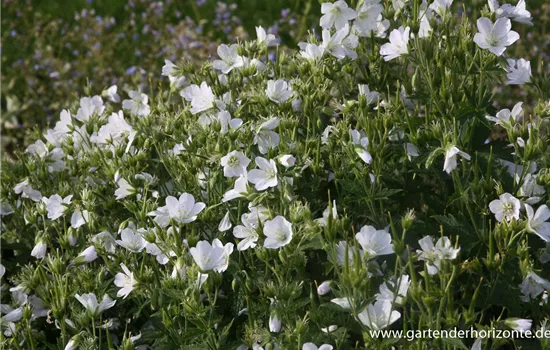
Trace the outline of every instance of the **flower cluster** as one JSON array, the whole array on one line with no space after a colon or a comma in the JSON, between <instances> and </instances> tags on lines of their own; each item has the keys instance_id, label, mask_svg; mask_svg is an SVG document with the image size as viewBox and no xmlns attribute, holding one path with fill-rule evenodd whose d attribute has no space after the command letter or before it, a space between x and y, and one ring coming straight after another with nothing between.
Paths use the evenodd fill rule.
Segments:
<instances>
[{"instance_id":1,"label":"flower cluster","mask_svg":"<svg viewBox=\"0 0 550 350\"><path fill-rule=\"evenodd\" d=\"M477 328L545 329L548 315L550 216L547 193L550 187L548 122L550 113L547 102L517 104L511 110L494 108L492 91L510 77L502 56L515 37L509 20L524 23L530 18L522 4L498 7L474 24L451 15L452 0L431 3L366 0L354 7L341 0L321 5L321 38L312 35L293 52L278 50L278 38L258 26L256 39L217 47L217 56L196 70L187 62L167 57L161 71L166 83L149 95L137 87L123 92L114 84L102 95L82 97L78 106L60 110L60 119L15 162L3 164L1 196L2 240L2 344L9 348L150 348L245 349L434 348L451 347L441 339L418 339L418 343L375 336L370 330ZM454 339L452 345L461 348L492 346L488 339ZM517 347L524 346L521 339L498 340ZM504 130L506 140L493 135Z\"/></svg>"}]
</instances>

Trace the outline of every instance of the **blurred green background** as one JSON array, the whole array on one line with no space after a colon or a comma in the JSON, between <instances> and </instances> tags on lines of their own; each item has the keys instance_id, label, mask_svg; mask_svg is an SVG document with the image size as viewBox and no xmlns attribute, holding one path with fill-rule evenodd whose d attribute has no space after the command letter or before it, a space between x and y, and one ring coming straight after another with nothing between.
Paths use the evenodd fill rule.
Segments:
<instances>
[{"instance_id":1,"label":"blurred green background","mask_svg":"<svg viewBox=\"0 0 550 350\"><path fill-rule=\"evenodd\" d=\"M2 118L2 154L6 157L13 157L17 150L21 150L57 120L61 110L75 106L81 96L100 94L104 89L116 83L122 98L126 97L124 90L140 88L146 90L156 86L162 79L160 72L165 59L176 61L183 59L199 65L215 54L219 43L255 37L255 26L260 25L281 39L284 45L295 49L297 42L305 39L309 29L319 30L320 4L318 0L238 0L220 1L204 0L162 1L140 0L2 0L2 96L1 100ZM527 7L533 15L535 26L514 28L520 32L522 39L507 51L510 57L530 59L534 71L549 71L550 45L549 25L550 3L543 0L528 1ZM455 1L453 9L459 16L464 10L473 23L487 1L471 0L464 2ZM508 96L510 102L517 101L518 96ZM349 0L348 4L355 6L357 0Z\"/></svg>"}]
</instances>

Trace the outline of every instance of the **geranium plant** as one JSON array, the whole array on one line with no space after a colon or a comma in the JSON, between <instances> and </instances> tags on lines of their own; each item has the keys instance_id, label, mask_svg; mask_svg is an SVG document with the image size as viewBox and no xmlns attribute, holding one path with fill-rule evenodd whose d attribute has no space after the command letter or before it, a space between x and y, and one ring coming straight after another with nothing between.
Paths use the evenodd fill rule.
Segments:
<instances>
[{"instance_id":1,"label":"geranium plant","mask_svg":"<svg viewBox=\"0 0 550 350\"><path fill-rule=\"evenodd\" d=\"M549 162L547 80L530 72L530 65L506 59L506 48L522 38L511 28L531 22L526 7L489 3L478 20L452 14L452 1L357 1L349 2L323 3L318 36L314 33L292 53L278 49L275 38L258 28L259 39L220 46L218 57L197 70L182 62L165 62L166 84L148 95L138 91L119 91L121 103L92 96L61 112L61 120L14 162L2 166L2 344L9 348L120 349L319 349L460 348L495 349L505 346L550 345L546 339L487 339L427 338L411 341L402 336L381 337L376 330L513 329L534 330L547 328L550 248L550 211L547 206L550 183ZM510 110L493 108L493 90L509 81L527 90L532 97Z\"/></svg>"}]
</instances>

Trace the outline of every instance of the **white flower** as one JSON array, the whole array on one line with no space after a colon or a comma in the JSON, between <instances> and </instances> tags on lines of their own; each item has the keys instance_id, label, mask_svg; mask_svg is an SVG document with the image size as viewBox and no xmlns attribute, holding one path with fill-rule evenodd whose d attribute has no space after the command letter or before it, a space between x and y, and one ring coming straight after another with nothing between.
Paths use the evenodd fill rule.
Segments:
<instances>
[{"instance_id":1,"label":"white flower","mask_svg":"<svg viewBox=\"0 0 550 350\"><path fill-rule=\"evenodd\" d=\"M404 144L403 144L407 157L409 160L410 161L413 157L417 157L420 155L418 150L414 144L410 143L406 143Z\"/></svg>"},{"instance_id":2,"label":"white flower","mask_svg":"<svg viewBox=\"0 0 550 350\"><path fill-rule=\"evenodd\" d=\"M191 102L191 108L190 110L192 114L197 114L208 110L215 107L216 98L211 89L206 82L202 82L200 87L194 84L188 87L182 91L181 95L187 100Z\"/></svg>"},{"instance_id":3,"label":"white flower","mask_svg":"<svg viewBox=\"0 0 550 350\"><path fill-rule=\"evenodd\" d=\"M523 59L516 60L512 59L507 59L507 71L508 85L520 85L528 83L531 81L532 74L530 61Z\"/></svg>"},{"instance_id":4,"label":"white flower","mask_svg":"<svg viewBox=\"0 0 550 350\"><path fill-rule=\"evenodd\" d=\"M166 227L170 222L170 218L181 223L189 223L194 221L197 219L197 215L206 207L206 204L202 202L195 202L195 198L192 194L184 193L178 198L169 195L166 199L166 205L158 208L154 211L149 213L150 216L155 216L155 221L162 227Z\"/></svg>"},{"instance_id":5,"label":"white flower","mask_svg":"<svg viewBox=\"0 0 550 350\"><path fill-rule=\"evenodd\" d=\"M52 220L55 220L64 215L70 204L73 196L71 195L67 196L63 198L56 193L49 198L45 197L42 198L43 203L46 205L47 213L48 211L47 217Z\"/></svg>"},{"instance_id":6,"label":"white flower","mask_svg":"<svg viewBox=\"0 0 550 350\"><path fill-rule=\"evenodd\" d=\"M116 182L118 186L118 187L115 191L115 195L117 200L119 200L131 195L135 194L136 192L135 188L129 184L127 180L126 180L122 178Z\"/></svg>"},{"instance_id":7,"label":"white flower","mask_svg":"<svg viewBox=\"0 0 550 350\"><path fill-rule=\"evenodd\" d=\"M250 159L243 154L242 152L238 151L232 151L225 156L221 158L221 164L224 168L224 176L228 178L231 177L237 177L242 175L246 175L247 171L246 169L250 162Z\"/></svg>"},{"instance_id":8,"label":"white flower","mask_svg":"<svg viewBox=\"0 0 550 350\"><path fill-rule=\"evenodd\" d=\"M339 266L343 266L346 261L346 255L349 262L347 263L351 265L353 263L355 256L355 251L353 247L349 245L346 241L340 241L336 246L335 244L336 261L335 261ZM364 252L360 251L359 252L360 257L363 257L363 253Z\"/></svg>"},{"instance_id":9,"label":"white flower","mask_svg":"<svg viewBox=\"0 0 550 350\"><path fill-rule=\"evenodd\" d=\"M107 231L103 231L94 236L92 239L93 242L102 245L106 251L112 254L115 252L116 244L115 238L108 232Z\"/></svg>"},{"instance_id":10,"label":"white flower","mask_svg":"<svg viewBox=\"0 0 550 350\"><path fill-rule=\"evenodd\" d=\"M29 183L29 179L27 178L22 182L18 183L13 189L16 195L17 194L21 194L22 199L23 198L28 198L36 202L39 202L42 198L42 194L37 190L33 189L31 185Z\"/></svg>"},{"instance_id":11,"label":"white flower","mask_svg":"<svg viewBox=\"0 0 550 350\"><path fill-rule=\"evenodd\" d=\"M128 144L126 148L127 153L136 135L136 131L128 124L124 118L123 111L119 111L118 113L113 113L109 118L108 123L102 126L97 133L94 133L90 138L91 142L101 145L112 145L116 147L123 144L127 137L128 139Z\"/></svg>"},{"instance_id":12,"label":"white flower","mask_svg":"<svg viewBox=\"0 0 550 350\"><path fill-rule=\"evenodd\" d=\"M431 9L436 12L436 13L442 17L443 17L444 13L450 8L453 2L453 0L434 0L434 2L428 7Z\"/></svg>"},{"instance_id":13,"label":"white flower","mask_svg":"<svg viewBox=\"0 0 550 350\"><path fill-rule=\"evenodd\" d=\"M390 233L384 230L377 230L372 226L367 226L362 227L355 237L363 249L364 253L367 254L368 258L371 259L381 255L386 255L394 253L391 240L392 241Z\"/></svg>"},{"instance_id":14,"label":"white flower","mask_svg":"<svg viewBox=\"0 0 550 350\"><path fill-rule=\"evenodd\" d=\"M37 140L35 143L30 145L26 148L25 153L27 153L39 156L40 158L44 158L49 152L48 147L42 140Z\"/></svg>"},{"instance_id":15,"label":"white flower","mask_svg":"<svg viewBox=\"0 0 550 350\"><path fill-rule=\"evenodd\" d=\"M117 92L117 87L116 85L112 85L107 89L102 92L102 96L106 98L108 100L114 103L119 103L120 101L120 97Z\"/></svg>"},{"instance_id":16,"label":"white flower","mask_svg":"<svg viewBox=\"0 0 550 350\"><path fill-rule=\"evenodd\" d=\"M440 237L436 243L434 250L437 257L441 260L454 260L457 256L461 248L453 248L450 239L447 237Z\"/></svg>"},{"instance_id":17,"label":"white flower","mask_svg":"<svg viewBox=\"0 0 550 350\"><path fill-rule=\"evenodd\" d=\"M322 30L322 45L323 50L329 53L338 59L342 59L348 56L353 59L357 58L357 54L352 50L358 45L358 40L356 36L352 34L350 35L350 29L349 25L345 25L345 26L332 35L329 30ZM348 41L348 35L350 36Z\"/></svg>"},{"instance_id":18,"label":"white flower","mask_svg":"<svg viewBox=\"0 0 550 350\"><path fill-rule=\"evenodd\" d=\"M69 232L69 234L67 238L68 240L69 245L74 246L76 246L77 242L77 238L73 232Z\"/></svg>"},{"instance_id":19,"label":"white flower","mask_svg":"<svg viewBox=\"0 0 550 350\"><path fill-rule=\"evenodd\" d=\"M284 154L286 155L282 155L277 158L278 162L286 168L289 168L294 166L295 164L296 158L293 156L289 154Z\"/></svg>"},{"instance_id":20,"label":"white flower","mask_svg":"<svg viewBox=\"0 0 550 350\"><path fill-rule=\"evenodd\" d=\"M186 149L185 146L181 143L177 144L173 147L174 148L168 150L168 154L176 157L183 153L183 151Z\"/></svg>"},{"instance_id":21,"label":"white flower","mask_svg":"<svg viewBox=\"0 0 550 350\"><path fill-rule=\"evenodd\" d=\"M228 230L232 227L232 224L230 218L230 211L228 210L220 222L218 226L218 230L221 232L224 232Z\"/></svg>"},{"instance_id":22,"label":"white flower","mask_svg":"<svg viewBox=\"0 0 550 350\"><path fill-rule=\"evenodd\" d=\"M488 50L498 56L501 56L506 49L506 47L512 44L519 39L519 34L516 32L511 30L511 21L507 18L500 18L495 21L494 26L490 19L485 17L477 19L477 25L479 32L475 34L473 41L481 48Z\"/></svg>"},{"instance_id":23,"label":"white flower","mask_svg":"<svg viewBox=\"0 0 550 350\"><path fill-rule=\"evenodd\" d=\"M535 299L539 295L544 292L550 290L550 282L547 280L539 276L533 272L529 272L525 278L520 286L521 291L523 295L521 298L523 302L529 302L531 299Z\"/></svg>"},{"instance_id":24,"label":"white flower","mask_svg":"<svg viewBox=\"0 0 550 350\"><path fill-rule=\"evenodd\" d=\"M331 290L331 285L330 287L331 281L325 281L319 285L317 289L318 296L319 295L324 295L328 294Z\"/></svg>"},{"instance_id":25,"label":"white flower","mask_svg":"<svg viewBox=\"0 0 550 350\"><path fill-rule=\"evenodd\" d=\"M471 350L482 350L482 346L483 338L477 338L472 346Z\"/></svg>"},{"instance_id":26,"label":"white flower","mask_svg":"<svg viewBox=\"0 0 550 350\"><path fill-rule=\"evenodd\" d=\"M246 68L253 68L257 71L255 72L262 72L266 69L266 65L261 61L255 58L251 59L247 57L243 57L244 65L243 67Z\"/></svg>"},{"instance_id":27,"label":"white flower","mask_svg":"<svg viewBox=\"0 0 550 350\"><path fill-rule=\"evenodd\" d=\"M146 246L146 252L149 254L153 255L159 263L159 264L164 265L168 263L169 261L168 256L165 254L163 252L158 246L157 244L148 242ZM169 254L172 256L175 254L172 250Z\"/></svg>"},{"instance_id":28,"label":"white flower","mask_svg":"<svg viewBox=\"0 0 550 350\"><path fill-rule=\"evenodd\" d=\"M217 48L217 52L221 60L216 60L211 64L215 69L220 70L224 74L228 74L232 69L241 67L244 65L243 58L237 53L237 49L238 45L234 44L230 46L222 44Z\"/></svg>"},{"instance_id":29,"label":"white flower","mask_svg":"<svg viewBox=\"0 0 550 350\"><path fill-rule=\"evenodd\" d=\"M14 213L14 209L13 208L9 203L2 201L0 201L0 216L4 216L9 215Z\"/></svg>"},{"instance_id":30,"label":"white flower","mask_svg":"<svg viewBox=\"0 0 550 350\"><path fill-rule=\"evenodd\" d=\"M48 171L51 173L59 171L65 169L65 162L63 161L64 155L65 157L64 151L60 148L58 147L49 152L47 156L47 160L49 164L48 167Z\"/></svg>"},{"instance_id":31,"label":"white flower","mask_svg":"<svg viewBox=\"0 0 550 350\"><path fill-rule=\"evenodd\" d=\"M135 231L130 228L125 228L121 233L121 240L116 240L116 243L121 246L132 252L136 253L140 252L146 247L147 243L140 233Z\"/></svg>"},{"instance_id":32,"label":"white flower","mask_svg":"<svg viewBox=\"0 0 550 350\"><path fill-rule=\"evenodd\" d=\"M181 75L181 71L180 71L179 67L169 60L164 59L165 64L162 68L162 75L168 77L171 85L177 89L183 88L187 83L186 77Z\"/></svg>"},{"instance_id":33,"label":"white flower","mask_svg":"<svg viewBox=\"0 0 550 350\"><path fill-rule=\"evenodd\" d=\"M357 15L353 9L349 8L347 2L340 0L333 3L323 3L321 6L321 12L323 15L320 19L320 26L324 29L329 29L334 26L336 30L343 28L349 21L355 19Z\"/></svg>"},{"instance_id":34,"label":"white flower","mask_svg":"<svg viewBox=\"0 0 550 350\"><path fill-rule=\"evenodd\" d=\"M112 308L115 305L116 301L112 300L108 295L104 295L103 300L99 303L95 294L94 293L90 293L81 295L77 294L76 293L75 297L86 309L89 312L94 316L98 315L105 310Z\"/></svg>"},{"instance_id":35,"label":"white flower","mask_svg":"<svg viewBox=\"0 0 550 350\"><path fill-rule=\"evenodd\" d=\"M163 76L172 77L176 77L179 73L179 69L174 63L169 60L165 59L164 61L165 63L163 67L162 68L162 74Z\"/></svg>"},{"instance_id":36,"label":"white flower","mask_svg":"<svg viewBox=\"0 0 550 350\"><path fill-rule=\"evenodd\" d=\"M276 132L272 131L277 128L279 124L279 118L272 118L267 121L261 124L258 129L254 138L254 144L257 144L259 149L260 153L265 154L267 153L269 149L277 147L280 142L280 137Z\"/></svg>"},{"instance_id":37,"label":"white flower","mask_svg":"<svg viewBox=\"0 0 550 350\"><path fill-rule=\"evenodd\" d=\"M401 315L398 311L392 310L392 302L385 300L378 300L374 304L370 304L360 313L357 316L361 323L366 326L370 329L377 330L383 329L387 327L399 319Z\"/></svg>"},{"instance_id":38,"label":"white flower","mask_svg":"<svg viewBox=\"0 0 550 350\"><path fill-rule=\"evenodd\" d=\"M32 250L30 254L32 256L38 259L42 259L45 257L47 249L47 245L45 241L42 239L38 241Z\"/></svg>"},{"instance_id":39,"label":"white flower","mask_svg":"<svg viewBox=\"0 0 550 350\"><path fill-rule=\"evenodd\" d=\"M406 5L409 0L391 0L392 2L392 6L396 12L400 12Z\"/></svg>"},{"instance_id":40,"label":"white flower","mask_svg":"<svg viewBox=\"0 0 550 350\"><path fill-rule=\"evenodd\" d=\"M439 238L435 245L431 236L426 236L418 241L421 248L421 250L417 250L417 254L419 254L419 260L426 262L427 271L429 275L434 275L438 273L440 269L440 260L454 260L457 256L461 248L453 248L448 237Z\"/></svg>"},{"instance_id":41,"label":"white flower","mask_svg":"<svg viewBox=\"0 0 550 350\"><path fill-rule=\"evenodd\" d=\"M435 17L431 8L427 4L426 0L423 0L420 6L420 25L418 35L419 38L425 38L430 36L433 29L430 24L434 17Z\"/></svg>"},{"instance_id":42,"label":"white flower","mask_svg":"<svg viewBox=\"0 0 550 350\"><path fill-rule=\"evenodd\" d=\"M278 39L272 34L267 34L264 28L260 26L256 26L258 27L255 27L257 36L257 42L260 44L268 46L266 47L276 46L278 43Z\"/></svg>"},{"instance_id":43,"label":"white flower","mask_svg":"<svg viewBox=\"0 0 550 350\"><path fill-rule=\"evenodd\" d=\"M275 333L279 333L282 326L282 322L281 321L275 312L274 312L272 313L271 313L269 321L269 328L270 332Z\"/></svg>"},{"instance_id":44,"label":"white flower","mask_svg":"<svg viewBox=\"0 0 550 350\"><path fill-rule=\"evenodd\" d=\"M305 43L305 45L301 48L300 55L304 58L315 62L319 62L322 58L324 54L324 49L322 46L318 46L314 44L309 43Z\"/></svg>"},{"instance_id":45,"label":"white flower","mask_svg":"<svg viewBox=\"0 0 550 350\"><path fill-rule=\"evenodd\" d=\"M372 161L372 155L368 152L367 148L369 144L369 140L367 136L366 137L364 133L357 130L350 130L349 133L353 144L355 145L354 148L356 152L359 156L366 164L370 164Z\"/></svg>"},{"instance_id":46,"label":"white flower","mask_svg":"<svg viewBox=\"0 0 550 350\"><path fill-rule=\"evenodd\" d=\"M259 223L258 216L251 213L247 214L243 214L241 217L241 221L243 225L238 225L233 229L233 233L234 237L241 239L237 246L237 250L242 251L252 248L256 247L259 236L257 230L257 228Z\"/></svg>"},{"instance_id":47,"label":"white flower","mask_svg":"<svg viewBox=\"0 0 550 350\"><path fill-rule=\"evenodd\" d=\"M532 205L540 202L541 198L546 192L543 186L537 184L536 182L537 176L532 174L528 173L524 178L520 188L518 192L519 196L528 197L525 201L525 203ZM515 174L516 181L519 183L521 178L520 174Z\"/></svg>"},{"instance_id":48,"label":"white flower","mask_svg":"<svg viewBox=\"0 0 550 350\"><path fill-rule=\"evenodd\" d=\"M366 100L367 105L375 104L379 101L380 97L380 95L378 92L374 91L371 92L367 84L359 84L358 87L359 92L359 96L364 96Z\"/></svg>"},{"instance_id":49,"label":"white flower","mask_svg":"<svg viewBox=\"0 0 550 350\"><path fill-rule=\"evenodd\" d=\"M44 136L48 142L57 147L60 147L64 140L68 137L71 130L73 128L72 121L71 113L67 110L63 110L60 114L60 120L56 124L55 129L48 129L47 133Z\"/></svg>"},{"instance_id":50,"label":"white flower","mask_svg":"<svg viewBox=\"0 0 550 350\"><path fill-rule=\"evenodd\" d=\"M374 23L370 22L365 22L365 24L360 24L356 21L352 29L354 33L361 37L370 37L373 35L378 38L384 38L387 36L386 32L389 28L390 24L389 20L383 18L382 14L380 14L376 17L376 21ZM372 7L371 9L367 9L367 11L372 11L373 9ZM422 28L422 21L421 23L421 30Z\"/></svg>"},{"instance_id":51,"label":"white flower","mask_svg":"<svg viewBox=\"0 0 550 350\"><path fill-rule=\"evenodd\" d=\"M408 47L407 47L410 35L410 27L403 28L402 26L397 29L391 31L389 38L390 42L385 44L380 47L380 53L383 57L385 61L389 61L402 55L408 54Z\"/></svg>"},{"instance_id":52,"label":"white flower","mask_svg":"<svg viewBox=\"0 0 550 350\"><path fill-rule=\"evenodd\" d=\"M292 224L288 221L282 216L278 216L271 220L266 221L264 225L263 232L266 237L264 243L264 247L270 249L276 249L284 246L290 243L292 239L293 235L292 228Z\"/></svg>"},{"instance_id":53,"label":"white flower","mask_svg":"<svg viewBox=\"0 0 550 350\"><path fill-rule=\"evenodd\" d=\"M396 285L395 278L393 278L388 281L381 284L379 288L379 293L376 294L376 300L390 301L391 302L402 306L407 295L408 289L411 283L408 275L402 275L397 279L398 284L397 288Z\"/></svg>"},{"instance_id":54,"label":"white flower","mask_svg":"<svg viewBox=\"0 0 550 350\"><path fill-rule=\"evenodd\" d=\"M75 229L77 229L85 224L90 221L89 212L85 210L84 211L76 210L71 216L71 227Z\"/></svg>"},{"instance_id":55,"label":"white flower","mask_svg":"<svg viewBox=\"0 0 550 350\"><path fill-rule=\"evenodd\" d=\"M331 302L337 305L346 310L350 310L352 301L350 298L345 297L343 298L335 298L331 300Z\"/></svg>"},{"instance_id":56,"label":"white flower","mask_svg":"<svg viewBox=\"0 0 550 350\"><path fill-rule=\"evenodd\" d=\"M25 153L33 154L44 160L49 164L48 171L51 173L63 170L65 166L63 159L65 155L63 150L58 147L54 148L50 153L49 148L42 140L38 140L33 144L29 145L25 151Z\"/></svg>"},{"instance_id":57,"label":"white flower","mask_svg":"<svg viewBox=\"0 0 550 350\"><path fill-rule=\"evenodd\" d=\"M550 242L550 223L546 221L550 220L550 210L547 205L541 205L535 213L533 209L529 204L525 204L525 207L527 215L527 229L529 232L537 234L540 238L547 242Z\"/></svg>"},{"instance_id":58,"label":"white flower","mask_svg":"<svg viewBox=\"0 0 550 350\"><path fill-rule=\"evenodd\" d=\"M7 307L6 310L2 309L2 313L7 312L5 313L7 314L2 317L2 325L4 325L4 322L16 322L20 321L23 315L23 306L21 306L15 309L11 309L8 305L8 309Z\"/></svg>"},{"instance_id":59,"label":"white flower","mask_svg":"<svg viewBox=\"0 0 550 350\"><path fill-rule=\"evenodd\" d=\"M256 157L255 162L259 169L254 169L248 172L248 181L256 185L255 186L256 190L261 191L271 187L276 187L278 183L277 174L277 169L275 161L272 159L269 160L265 158L261 157Z\"/></svg>"},{"instance_id":60,"label":"white flower","mask_svg":"<svg viewBox=\"0 0 550 350\"><path fill-rule=\"evenodd\" d=\"M366 1L357 12L357 17L354 23L355 29L358 30L360 36L367 36L364 34L370 33L377 30L378 24L381 19L381 15L384 9L380 3L370 1Z\"/></svg>"},{"instance_id":61,"label":"white flower","mask_svg":"<svg viewBox=\"0 0 550 350\"><path fill-rule=\"evenodd\" d=\"M321 218L315 219L315 223L316 222L321 226L326 226L328 222L329 217L332 213L332 217L333 221L338 219L337 209L335 200L333 200L332 205L332 209L330 206L326 208L323 212L323 217Z\"/></svg>"},{"instance_id":62,"label":"white flower","mask_svg":"<svg viewBox=\"0 0 550 350\"><path fill-rule=\"evenodd\" d=\"M223 135L230 131L231 130L237 130L243 123L242 119L238 118L231 118L231 114L227 111L221 111L217 114L217 118L220 123L221 127L220 133Z\"/></svg>"},{"instance_id":63,"label":"white flower","mask_svg":"<svg viewBox=\"0 0 550 350\"><path fill-rule=\"evenodd\" d=\"M283 103L287 101L292 97L294 93L289 83L283 79L279 79L275 81L270 79L267 83L266 94L269 99L274 102L278 104Z\"/></svg>"},{"instance_id":64,"label":"white flower","mask_svg":"<svg viewBox=\"0 0 550 350\"><path fill-rule=\"evenodd\" d=\"M459 155L463 158L467 160L471 159L470 155L462 151L455 146L450 144L447 148L445 155L445 159L444 163L443 170L449 174L457 167L457 156Z\"/></svg>"},{"instance_id":65,"label":"white flower","mask_svg":"<svg viewBox=\"0 0 550 350\"><path fill-rule=\"evenodd\" d=\"M76 263L88 263L93 261L97 259L98 255L94 246L90 246L80 253L74 261Z\"/></svg>"},{"instance_id":66,"label":"white flower","mask_svg":"<svg viewBox=\"0 0 550 350\"><path fill-rule=\"evenodd\" d=\"M247 185L248 183L248 179L246 175L242 176L241 176L235 181L234 188L224 193L222 201L225 202L238 198L243 197L248 193Z\"/></svg>"},{"instance_id":67,"label":"white flower","mask_svg":"<svg viewBox=\"0 0 550 350\"><path fill-rule=\"evenodd\" d=\"M518 102L513 108L511 112L509 109L503 109L498 112L495 117L490 116L486 116L486 119L504 127L516 125L515 124L519 121L523 111L522 106L523 102Z\"/></svg>"},{"instance_id":68,"label":"white flower","mask_svg":"<svg viewBox=\"0 0 550 350\"><path fill-rule=\"evenodd\" d=\"M533 25L532 21L532 17L530 12L526 10L526 5L525 0L519 0L516 6L508 4L504 4L500 6L497 0L489 0L488 2L491 12L495 13L498 18L509 18L517 22L529 25Z\"/></svg>"},{"instance_id":69,"label":"white flower","mask_svg":"<svg viewBox=\"0 0 550 350\"><path fill-rule=\"evenodd\" d=\"M80 335L74 335L69 341L65 347L64 350L77 350L80 338Z\"/></svg>"},{"instance_id":70,"label":"white flower","mask_svg":"<svg viewBox=\"0 0 550 350\"><path fill-rule=\"evenodd\" d=\"M128 99L123 101L122 104L123 109L130 111L131 114L136 115L140 117L147 117L150 113L150 107L148 104L148 96L145 94L138 91L129 91L128 94L130 98L128 101Z\"/></svg>"},{"instance_id":71,"label":"white flower","mask_svg":"<svg viewBox=\"0 0 550 350\"><path fill-rule=\"evenodd\" d=\"M134 289L137 282L134 277L133 272L132 273L123 262L120 265L124 273L117 273L115 277L114 283L117 287L121 288L117 293L117 297L123 297L124 300Z\"/></svg>"},{"instance_id":72,"label":"white flower","mask_svg":"<svg viewBox=\"0 0 550 350\"><path fill-rule=\"evenodd\" d=\"M501 222L504 220L510 222L512 219L519 220L520 214L521 202L509 193L505 193L500 195L498 200L494 200L490 202L489 207L492 213L494 213L497 221Z\"/></svg>"},{"instance_id":73,"label":"white flower","mask_svg":"<svg viewBox=\"0 0 550 350\"><path fill-rule=\"evenodd\" d=\"M217 269L220 265L224 263L224 257L226 253L223 246L213 246L207 241L202 240L197 243L196 247L190 248L190 252L195 262L199 267L203 271L208 271Z\"/></svg>"},{"instance_id":74,"label":"white flower","mask_svg":"<svg viewBox=\"0 0 550 350\"><path fill-rule=\"evenodd\" d=\"M531 330L532 326L532 320L528 319L513 318L509 318L504 321L506 325L510 328L514 330L521 331L527 331Z\"/></svg>"},{"instance_id":75,"label":"white flower","mask_svg":"<svg viewBox=\"0 0 550 350\"><path fill-rule=\"evenodd\" d=\"M221 273L227 270L229 262L229 257L233 251L234 246L233 243L228 243L224 246L222 242L218 239L214 239L213 244L212 242L212 247L218 248L222 248L224 253L223 252L222 258L219 263L214 269L217 272Z\"/></svg>"},{"instance_id":76,"label":"white flower","mask_svg":"<svg viewBox=\"0 0 550 350\"><path fill-rule=\"evenodd\" d=\"M84 97L80 99L80 107L77 112L75 118L84 123L88 122L90 118L94 115L100 115L104 112L105 108L102 100L100 96L94 96L92 97Z\"/></svg>"},{"instance_id":77,"label":"white flower","mask_svg":"<svg viewBox=\"0 0 550 350\"><path fill-rule=\"evenodd\" d=\"M5 274L6 270L4 266L1 263L0 266L0 278L2 278Z\"/></svg>"},{"instance_id":78,"label":"white flower","mask_svg":"<svg viewBox=\"0 0 550 350\"><path fill-rule=\"evenodd\" d=\"M432 236L426 236L418 241L421 248L421 250L417 250L417 254L419 254L419 260L426 262L427 271L429 275L433 275L437 274L440 268L440 264L438 256L435 252L435 248Z\"/></svg>"},{"instance_id":79,"label":"white flower","mask_svg":"<svg viewBox=\"0 0 550 350\"><path fill-rule=\"evenodd\" d=\"M345 37L342 42L343 49L346 56L352 58L350 59L355 59L358 57L356 52L354 51L357 47L359 44L359 39L356 35L352 33L349 25L346 25L341 29L338 31L344 31L345 33Z\"/></svg>"},{"instance_id":80,"label":"white flower","mask_svg":"<svg viewBox=\"0 0 550 350\"><path fill-rule=\"evenodd\" d=\"M338 328L338 326L336 325L330 325L330 326L323 328L321 328L321 332L322 331L325 333L331 333L337 330Z\"/></svg>"},{"instance_id":81,"label":"white flower","mask_svg":"<svg viewBox=\"0 0 550 350\"><path fill-rule=\"evenodd\" d=\"M324 344L319 347L317 347L314 343L308 342L309 343L304 343L302 347L302 350L333 350L333 346L328 344Z\"/></svg>"}]
</instances>

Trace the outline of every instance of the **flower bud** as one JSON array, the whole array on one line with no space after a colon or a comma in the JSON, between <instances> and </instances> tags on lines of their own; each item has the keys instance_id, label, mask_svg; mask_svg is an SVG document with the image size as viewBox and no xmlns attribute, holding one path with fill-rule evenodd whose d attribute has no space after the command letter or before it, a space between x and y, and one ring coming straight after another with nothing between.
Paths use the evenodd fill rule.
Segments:
<instances>
[{"instance_id":1,"label":"flower bud","mask_svg":"<svg viewBox=\"0 0 550 350\"><path fill-rule=\"evenodd\" d=\"M119 170L117 170L114 175L114 182L116 183L121 179L121 175Z\"/></svg>"},{"instance_id":2,"label":"flower bud","mask_svg":"<svg viewBox=\"0 0 550 350\"><path fill-rule=\"evenodd\" d=\"M76 350L79 342L80 334L73 336L69 341L65 347L64 350Z\"/></svg>"},{"instance_id":3,"label":"flower bud","mask_svg":"<svg viewBox=\"0 0 550 350\"><path fill-rule=\"evenodd\" d=\"M282 323L275 312L273 312L270 317L269 322L269 328L270 332L275 333L279 333L281 329Z\"/></svg>"},{"instance_id":4,"label":"flower bud","mask_svg":"<svg viewBox=\"0 0 550 350\"><path fill-rule=\"evenodd\" d=\"M331 281L326 281L319 285L317 289L317 293L320 295L324 295L330 292L331 290L331 285L330 287Z\"/></svg>"},{"instance_id":5,"label":"flower bud","mask_svg":"<svg viewBox=\"0 0 550 350\"><path fill-rule=\"evenodd\" d=\"M47 246L47 245L44 239L40 239L36 244L32 250L30 255L38 259L42 259L46 256Z\"/></svg>"},{"instance_id":6,"label":"flower bud","mask_svg":"<svg viewBox=\"0 0 550 350\"><path fill-rule=\"evenodd\" d=\"M509 318L504 321L506 326L514 330L521 331L527 331L531 329L532 325L532 320L527 319L513 318Z\"/></svg>"},{"instance_id":7,"label":"flower bud","mask_svg":"<svg viewBox=\"0 0 550 350\"><path fill-rule=\"evenodd\" d=\"M94 246L89 246L76 257L73 262L76 264L80 264L87 263L91 262L97 259L98 256L96 250Z\"/></svg>"},{"instance_id":8,"label":"flower bud","mask_svg":"<svg viewBox=\"0 0 550 350\"><path fill-rule=\"evenodd\" d=\"M402 226L404 230L408 230L411 228L416 217L414 210L415 209L411 209L403 216L402 221Z\"/></svg>"}]
</instances>

